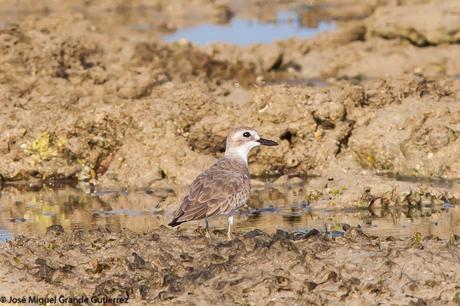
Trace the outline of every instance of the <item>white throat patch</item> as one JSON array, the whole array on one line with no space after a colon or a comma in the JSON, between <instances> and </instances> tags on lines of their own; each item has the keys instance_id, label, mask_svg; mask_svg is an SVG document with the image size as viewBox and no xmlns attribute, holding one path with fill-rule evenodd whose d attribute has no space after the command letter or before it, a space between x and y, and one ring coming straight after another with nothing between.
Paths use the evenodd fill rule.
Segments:
<instances>
[{"instance_id":1,"label":"white throat patch","mask_svg":"<svg viewBox=\"0 0 460 306\"><path fill-rule=\"evenodd\" d=\"M227 153L226 151L226 155L230 155L235 156L242 159L247 165L248 161L248 156L250 151L255 147L259 146L261 144L255 141L250 141L238 147L234 148L233 148Z\"/></svg>"}]
</instances>

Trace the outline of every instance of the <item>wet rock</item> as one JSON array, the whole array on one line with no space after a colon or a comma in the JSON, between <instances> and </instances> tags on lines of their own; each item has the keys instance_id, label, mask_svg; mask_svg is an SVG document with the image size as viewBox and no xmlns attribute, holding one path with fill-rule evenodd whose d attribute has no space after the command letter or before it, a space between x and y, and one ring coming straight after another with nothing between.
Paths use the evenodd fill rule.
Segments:
<instances>
[{"instance_id":1,"label":"wet rock","mask_svg":"<svg viewBox=\"0 0 460 306\"><path fill-rule=\"evenodd\" d=\"M94 290L93 296L102 297L122 296L126 296L127 292L131 291L131 290L124 287L123 285L116 281L112 280L107 280L102 282L97 285L96 286Z\"/></svg>"},{"instance_id":2,"label":"wet rock","mask_svg":"<svg viewBox=\"0 0 460 306\"><path fill-rule=\"evenodd\" d=\"M272 242L270 239L262 237L255 237L254 240L254 249L256 250L260 250L265 248L265 249L270 247L272 243Z\"/></svg>"},{"instance_id":3,"label":"wet rock","mask_svg":"<svg viewBox=\"0 0 460 306\"><path fill-rule=\"evenodd\" d=\"M66 273L71 273L72 271L73 269L74 271L75 266L73 266L69 264L65 264L65 265L59 268L60 271Z\"/></svg>"},{"instance_id":4,"label":"wet rock","mask_svg":"<svg viewBox=\"0 0 460 306\"><path fill-rule=\"evenodd\" d=\"M47 282L47 283L51 283L53 279L53 276L56 270L56 269L51 267L48 265L46 260L41 258L39 258L35 260L35 264L38 265L38 272L36 272L35 276L41 280L43 280Z\"/></svg>"},{"instance_id":5,"label":"wet rock","mask_svg":"<svg viewBox=\"0 0 460 306\"><path fill-rule=\"evenodd\" d=\"M289 237L289 233L288 232L283 230L277 229L274 235L273 236L273 240L280 240L287 239Z\"/></svg>"},{"instance_id":6,"label":"wet rock","mask_svg":"<svg viewBox=\"0 0 460 306\"><path fill-rule=\"evenodd\" d=\"M144 300L146 299L148 295L149 289L147 286L143 285L142 284L139 288L139 294L140 294L142 299Z\"/></svg>"},{"instance_id":7,"label":"wet rock","mask_svg":"<svg viewBox=\"0 0 460 306\"><path fill-rule=\"evenodd\" d=\"M52 225L47 228L47 234L61 235L61 234L65 233L65 232L64 228L60 225L58 224L54 224L56 225Z\"/></svg>"},{"instance_id":8,"label":"wet rock","mask_svg":"<svg viewBox=\"0 0 460 306\"><path fill-rule=\"evenodd\" d=\"M103 272L105 270L107 270L111 268L111 264L110 266L108 263L97 261L99 260L96 260L91 263L92 267L92 269L90 269L91 272L95 274L99 274Z\"/></svg>"},{"instance_id":9,"label":"wet rock","mask_svg":"<svg viewBox=\"0 0 460 306\"><path fill-rule=\"evenodd\" d=\"M251 231L250 231L244 234L243 237L246 238L252 238L260 236L266 236L267 234L261 230L260 229L256 229Z\"/></svg>"},{"instance_id":10,"label":"wet rock","mask_svg":"<svg viewBox=\"0 0 460 306\"><path fill-rule=\"evenodd\" d=\"M180 258L185 262L193 262L193 258L190 254L184 253L180 255Z\"/></svg>"},{"instance_id":11,"label":"wet rock","mask_svg":"<svg viewBox=\"0 0 460 306\"><path fill-rule=\"evenodd\" d=\"M146 263L144 259L135 252L133 252L132 255L134 259L133 262L131 262L128 264L131 270L132 268L132 270L146 268Z\"/></svg>"},{"instance_id":12,"label":"wet rock","mask_svg":"<svg viewBox=\"0 0 460 306\"><path fill-rule=\"evenodd\" d=\"M167 291L161 291L158 296L158 297L161 301L165 301L173 299L175 296L174 294Z\"/></svg>"},{"instance_id":13,"label":"wet rock","mask_svg":"<svg viewBox=\"0 0 460 306\"><path fill-rule=\"evenodd\" d=\"M422 299L418 298L415 302L413 301L412 301L407 305L416 306L423 306L428 304Z\"/></svg>"},{"instance_id":14,"label":"wet rock","mask_svg":"<svg viewBox=\"0 0 460 306\"><path fill-rule=\"evenodd\" d=\"M295 232L291 234L292 238L292 239L297 240L302 240L307 239L310 237L315 236L320 234L320 232L316 229L312 229L307 232Z\"/></svg>"},{"instance_id":15,"label":"wet rock","mask_svg":"<svg viewBox=\"0 0 460 306\"><path fill-rule=\"evenodd\" d=\"M460 41L460 16L459 18L460 9L456 0L448 0L446 1L436 1L429 3L418 3L394 7L391 6L379 8L371 20L369 30L372 34L391 39L398 38L403 38L419 46L432 45L436 45L444 43L456 43ZM428 17L431 22L426 22Z\"/></svg>"}]
</instances>

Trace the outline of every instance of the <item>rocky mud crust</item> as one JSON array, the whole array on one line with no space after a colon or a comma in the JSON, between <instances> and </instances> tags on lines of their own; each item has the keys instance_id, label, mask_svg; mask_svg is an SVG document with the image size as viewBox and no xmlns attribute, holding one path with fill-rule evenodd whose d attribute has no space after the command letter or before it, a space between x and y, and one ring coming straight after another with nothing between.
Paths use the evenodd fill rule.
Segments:
<instances>
[{"instance_id":1,"label":"rocky mud crust","mask_svg":"<svg viewBox=\"0 0 460 306\"><path fill-rule=\"evenodd\" d=\"M441 241L432 237L423 238L417 237L404 241L391 238L383 239L368 237L356 228L348 228L343 238L331 238L316 231L288 233L280 230L271 235L259 230L241 233L232 241L226 242L224 233L215 231L211 240L204 237L203 233L178 233L163 227L156 232L141 235L128 232L118 234L102 229L86 232L65 233L60 226L49 227L45 238L21 237L0 248L1 258L2 286L0 293L22 294L24 282L28 283L28 295L45 296L128 297L131 304L159 304L184 303L192 305L205 303L226 305L245 304L292 304L307 305L342 304L402 304L409 305L454 304L460 301L460 294L457 285L460 280L460 257L458 237L454 236L448 241Z\"/></svg>"}]
</instances>

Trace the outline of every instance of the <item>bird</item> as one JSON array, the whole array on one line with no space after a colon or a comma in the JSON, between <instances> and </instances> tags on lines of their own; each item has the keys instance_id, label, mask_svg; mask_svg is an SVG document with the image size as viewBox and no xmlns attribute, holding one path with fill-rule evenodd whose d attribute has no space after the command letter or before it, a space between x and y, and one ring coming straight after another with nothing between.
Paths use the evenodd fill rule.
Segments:
<instances>
[{"instance_id":1,"label":"bird","mask_svg":"<svg viewBox=\"0 0 460 306\"><path fill-rule=\"evenodd\" d=\"M230 130L226 140L226 149L223 157L217 161L209 168L194 179L190 186L179 207L175 212L172 221L167 225L175 227L185 222L204 219L205 225L206 237L210 239L208 218L220 215L225 215L228 219L228 227L227 236L228 240L232 240L232 229L234 222L234 216L238 211L242 207L246 204L250 196L250 177L248 165L248 156L250 151L254 148L260 146L276 146L279 144L272 140L261 138L253 128L242 126Z\"/></svg>"}]
</instances>

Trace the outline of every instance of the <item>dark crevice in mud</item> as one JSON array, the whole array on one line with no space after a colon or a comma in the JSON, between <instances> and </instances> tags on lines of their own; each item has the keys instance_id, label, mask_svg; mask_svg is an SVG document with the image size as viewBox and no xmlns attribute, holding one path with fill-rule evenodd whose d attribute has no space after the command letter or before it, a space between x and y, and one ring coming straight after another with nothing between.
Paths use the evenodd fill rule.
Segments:
<instances>
[{"instance_id":1,"label":"dark crevice in mud","mask_svg":"<svg viewBox=\"0 0 460 306\"><path fill-rule=\"evenodd\" d=\"M386 40L393 41L400 40L404 40L408 42L414 46L418 48L424 48L435 47L439 45L439 43L430 43L426 36L412 29L412 30L408 31L411 33L407 36L397 35L390 35L380 34L380 37Z\"/></svg>"},{"instance_id":2,"label":"dark crevice in mud","mask_svg":"<svg viewBox=\"0 0 460 306\"><path fill-rule=\"evenodd\" d=\"M270 72L280 70L281 67L282 69L283 59L283 55L281 52L278 57L274 62L272 65L268 70L268 72Z\"/></svg>"},{"instance_id":3,"label":"dark crevice in mud","mask_svg":"<svg viewBox=\"0 0 460 306\"><path fill-rule=\"evenodd\" d=\"M344 149L348 148L348 142L352 134L354 127L355 121L351 120L349 122L349 128L345 135L342 138L338 139L338 145L336 153L336 156L340 154Z\"/></svg>"},{"instance_id":4,"label":"dark crevice in mud","mask_svg":"<svg viewBox=\"0 0 460 306\"><path fill-rule=\"evenodd\" d=\"M336 126L336 124L332 121L328 119L323 119L317 116L314 111L311 113L314 120L318 127L320 126L326 130L330 130L335 128Z\"/></svg>"},{"instance_id":5,"label":"dark crevice in mud","mask_svg":"<svg viewBox=\"0 0 460 306\"><path fill-rule=\"evenodd\" d=\"M65 63L64 56L65 58L65 53L64 49L61 49L59 55L58 62L58 66L56 69L56 71L55 76L59 78L64 78L62 79L68 80L69 76L67 69L68 68Z\"/></svg>"},{"instance_id":6,"label":"dark crevice in mud","mask_svg":"<svg viewBox=\"0 0 460 306\"><path fill-rule=\"evenodd\" d=\"M279 66L278 71L289 71L287 70L292 69L297 72L303 71L302 70L302 66L299 64L291 60L291 61L285 63ZM282 81L282 78L281 80L278 81ZM278 79L280 79L279 77Z\"/></svg>"},{"instance_id":7,"label":"dark crevice in mud","mask_svg":"<svg viewBox=\"0 0 460 306\"><path fill-rule=\"evenodd\" d=\"M91 54L92 53L87 50L83 50L85 51L80 52L78 57L81 65L84 69L89 69L93 67L94 65L95 64L89 61L88 62L88 58Z\"/></svg>"},{"instance_id":8,"label":"dark crevice in mud","mask_svg":"<svg viewBox=\"0 0 460 306\"><path fill-rule=\"evenodd\" d=\"M296 133L289 130L287 130L281 134L279 138L282 140L286 140L288 141L290 145L292 145L296 136Z\"/></svg>"}]
</instances>

